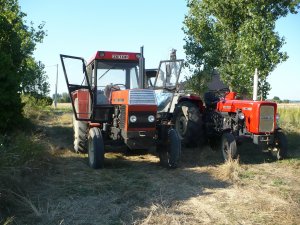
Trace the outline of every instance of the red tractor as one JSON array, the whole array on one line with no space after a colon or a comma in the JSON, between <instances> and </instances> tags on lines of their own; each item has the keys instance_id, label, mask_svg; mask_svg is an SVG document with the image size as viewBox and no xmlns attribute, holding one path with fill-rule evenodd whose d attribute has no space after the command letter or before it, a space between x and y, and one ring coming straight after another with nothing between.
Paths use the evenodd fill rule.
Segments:
<instances>
[{"instance_id":1,"label":"red tractor","mask_svg":"<svg viewBox=\"0 0 300 225\"><path fill-rule=\"evenodd\" d=\"M139 53L121 52L101 51L97 51L90 61L86 64L83 58L65 55L60 55L64 73L74 112L73 126L74 130L74 151L84 153L88 152L89 165L93 168L102 168L104 165L104 157L106 150L105 145L124 144L130 149L149 149L155 146L159 155L161 163L169 167L174 168L178 166L181 150L181 146L179 137L175 129L172 129L170 121L158 117L157 110L157 103L153 90L143 89L144 65L143 50ZM70 81L70 78L75 78L76 82ZM67 77L67 71L73 75Z\"/></svg>"},{"instance_id":2,"label":"red tractor","mask_svg":"<svg viewBox=\"0 0 300 225\"><path fill-rule=\"evenodd\" d=\"M284 159L287 155L287 141L286 137L278 125L278 121L279 117L277 113L277 103L266 101L242 100L236 99L236 92L231 92L227 89L220 90L207 92L205 95L205 101L206 109L204 115L204 121L206 134L210 142L213 144L217 141L221 140L221 148L225 161L229 158L236 158L237 154L237 149L236 140L240 140L243 137L248 137L253 139L253 143L260 145L265 150L269 151L278 159Z\"/></svg>"}]
</instances>

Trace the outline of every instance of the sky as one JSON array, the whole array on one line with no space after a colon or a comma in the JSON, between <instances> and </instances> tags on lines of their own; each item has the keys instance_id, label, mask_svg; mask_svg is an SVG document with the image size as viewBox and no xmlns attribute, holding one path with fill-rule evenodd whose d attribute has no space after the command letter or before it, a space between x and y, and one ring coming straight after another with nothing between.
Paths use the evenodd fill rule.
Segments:
<instances>
[{"instance_id":1,"label":"sky","mask_svg":"<svg viewBox=\"0 0 300 225\"><path fill-rule=\"evenodd\" d=\"M153 0L149 1L129 0L87 0L83 1L77 0L19 0L21 10L27 14L26 19L28 23L32 21L36 27L44 21L47 34L42 43L37 45L34 55L37 61L41 61L45 65L45 69L49 79L51 95L55 92L56 74L56 64L58 64L58 93L66 92L67 90L60 62L59 54L64 54L82 57L87 60L98 50L110 51L139 52L141 46L144 46L144 52L146 68L157 68L160 60L168 59L171 48L177 49L177 58L186 58L183 47L185 43L182 29L184 17L188 11L185 0ZM269 94L269 99L276 95L281 99L300 100L300 14L288 16L277 21L276 28L280 35L285 37L286 43L282 50L287 52L289 59L277 67L269 76L268 80L272 88Z\"/></svg>"}]
</instances>

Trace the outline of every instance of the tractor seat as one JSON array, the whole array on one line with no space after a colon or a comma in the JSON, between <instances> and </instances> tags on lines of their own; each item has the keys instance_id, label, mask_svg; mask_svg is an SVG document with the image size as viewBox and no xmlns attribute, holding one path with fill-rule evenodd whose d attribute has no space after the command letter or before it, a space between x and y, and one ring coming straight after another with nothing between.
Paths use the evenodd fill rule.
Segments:
<instances>
[{"instance_id":1,"label":"tractor seat","mask_svg":"<svg viewBox=\"0 0 300 225\"><path fill-rule=\"evenodd\" d=\"M216 96L215 93L211 92L206 92L204 96L204 100L206 107L211 108L216 108L217 104L219 101L220 100L219 97Z\"/></svg>"},{"instance_id":2,"label":"tractor seat","mask_svg":"<svg viewBox=\"0 0 300 225\"><path fill-rule=\"evenodd\" d=\"M114 85L112 84L110 85L106 85L105 89L104 90L104 94L107 98L109 102L111 98L112 91L116 91L120 90L120 87L118 85Z\"/></svg>"}]
</instances>

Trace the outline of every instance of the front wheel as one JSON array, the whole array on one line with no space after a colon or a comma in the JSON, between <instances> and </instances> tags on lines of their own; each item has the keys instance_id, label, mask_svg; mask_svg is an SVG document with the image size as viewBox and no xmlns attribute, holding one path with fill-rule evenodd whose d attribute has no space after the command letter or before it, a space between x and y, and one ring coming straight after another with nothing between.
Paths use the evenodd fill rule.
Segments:
<instances>
[{"instance_id":1,"label":"front wheel","mask_svg":"<svg viewBox=\"0 0 300 225\"><path fill-rule=\"evenodd\" d=\"M89 166L94 169L103 168L104 164L104 144L101 132L102 131L98 128L95 127L90 129L88 139L88 152Z\"/></svg>"},{"instance_id":2,"label":"front wheel","mask_svg":"<svg viewBox=\"0 0 300 225\"><path fill-rule=\"evenodd\" d=\"M224 133L222 136L221 147L224 160L227 161L231 159L235 159L237 156L237 147L235 138L233 134L229 133Z\"/></svg>"},{"instance_id":3,"label":"front wheel","mask_svg":"<svg viewBox=\"0 0 300 225\"><path fill-rule=\"evenodd\" d=\"M158 150L160 161L161 164L169 168L176 168L179 166L181 153L181 143L180 138L176 130L174 129L170 129L168 132L168 145L163 147L162 145ZM162 148L166 147L165 148L165 149Z\"/></svg>"},{"instance_id":4,"label":"front wheel","mask_svg":"<svg viewBox=\"0 0 300 225\"><path fill-rule=\"evenodd\" d=\"M272 150L272 155L278 159L279 160L281 160L287 157L287 146L288 144L287 139L284 133L280 130L278 130L275 134L274 139L275 145Z\"/></svg>"}]
</instances>

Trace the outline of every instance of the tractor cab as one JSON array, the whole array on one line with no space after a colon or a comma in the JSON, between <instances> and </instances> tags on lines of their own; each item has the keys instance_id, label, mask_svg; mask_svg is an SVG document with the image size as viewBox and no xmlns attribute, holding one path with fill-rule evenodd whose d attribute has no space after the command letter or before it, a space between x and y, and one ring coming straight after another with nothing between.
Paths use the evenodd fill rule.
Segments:
<instances>
[{"instance_id":1,"label":"tractor cab","mask_svg":"<svg viewBox=\"0 0 300 225\"><path fill-rule=\"evenodd\" d=\"M154 81L153 88L154 89L158 104L158 112L171 113L174 109L174 104L172 105L174 98L176 98L175 100L177 103L178 97L179 96L174 94L177 93L179 89L179 85L178 84L180 75L183 65L183 60L174 58L174 59L160 61L156 74ZM152 73L148 72L149 76ZM146 78L149 79L150 76ZM150 79L149 84L151 81Z\"/></svg>"},{"instance_id":2,"label":"tractor cab","mask_svg":"<svg viewBox=\"0 0 300 225\"><path fill-rule=\"evenodd\" d=\"M76 120L85 120L95 122L110 122L112 118L108 115L112 114L114 106L112 104L112 92L115 91L130 89L136 89L140 87L139 75L143 70L141 67L142 54L140 53L97 51L86 65L86 64L83 58L64 55L61 55L62 64L69 92L71 96L72 104L75 114ZM81 64L83 75L84 79L72 82L67 74L74 72L67 70L74 67L74 64Z\"/></svg>"}]
</instances>

